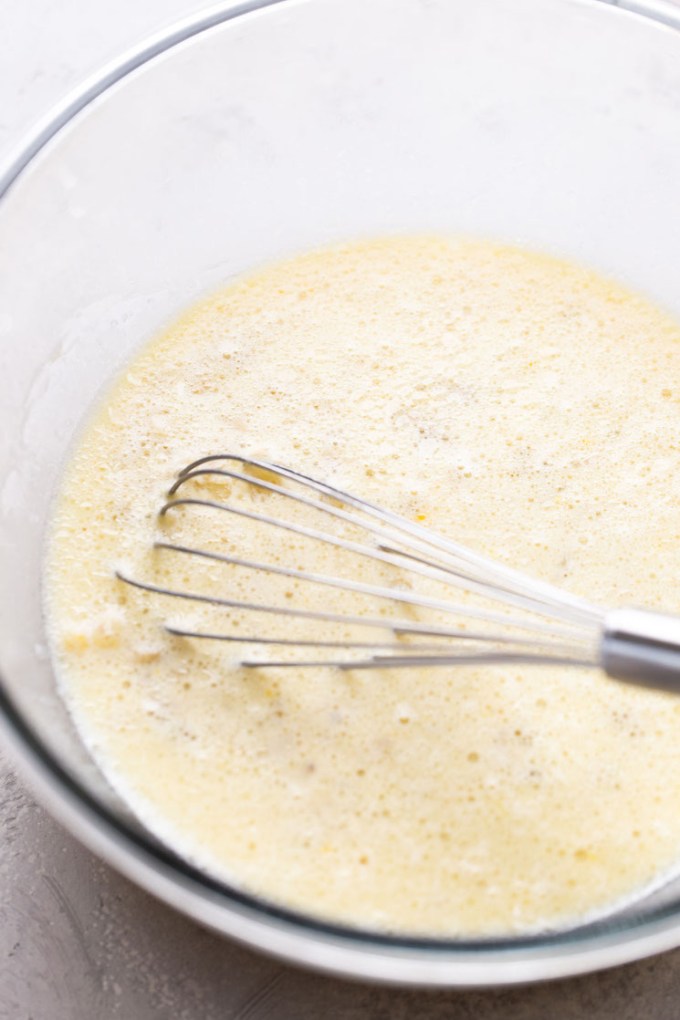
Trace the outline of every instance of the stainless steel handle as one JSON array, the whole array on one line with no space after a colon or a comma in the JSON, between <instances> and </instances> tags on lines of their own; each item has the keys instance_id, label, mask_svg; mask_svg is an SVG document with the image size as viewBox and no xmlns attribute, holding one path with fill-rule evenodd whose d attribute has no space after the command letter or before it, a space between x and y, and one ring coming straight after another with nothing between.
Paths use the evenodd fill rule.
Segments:
<instances>
[{"instance_id":1,"label":"stainless steel handle","mask_svg":"<svg viewBox=\"0 0 680 1020\"><path fill-rule=\"evenodd\" d=\"M639 685L680 693L680 617L643 610L623 608L610 611L605 617L600 650L602 667L610 677Z\"/></svg>"}]
</instances>

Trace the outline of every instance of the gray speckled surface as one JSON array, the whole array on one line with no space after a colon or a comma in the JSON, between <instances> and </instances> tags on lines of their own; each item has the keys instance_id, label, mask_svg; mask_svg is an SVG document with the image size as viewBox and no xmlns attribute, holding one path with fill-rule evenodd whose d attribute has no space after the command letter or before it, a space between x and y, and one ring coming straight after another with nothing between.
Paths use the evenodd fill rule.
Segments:
<instances>
[{"instance_id":1,"label":"gray speckled surface","mask_svg":"<svg viewBox=\"0 0 680 1020\"><path fill-rule=\"evenodd\" d=\"M486 993L425 993L377 988L333 980L286 967L213 936L151 899L86 851L35 804L8 762L0 758L0 1020L95 1020L118 1017L128 1020L306 1020L325 1016L345 1020L398 1020L415 1017L431 1020L497 1020L507 1016L519 1020L600 1018L666 1020L680 1016L680 951L586 978L509 991ZM0 13L3 43L0 65L0 155L36 117L85 74L147 32L201 6L196 0L63 0L58 6L48 0L3 0Z\"/></svg>"}]
</instances>

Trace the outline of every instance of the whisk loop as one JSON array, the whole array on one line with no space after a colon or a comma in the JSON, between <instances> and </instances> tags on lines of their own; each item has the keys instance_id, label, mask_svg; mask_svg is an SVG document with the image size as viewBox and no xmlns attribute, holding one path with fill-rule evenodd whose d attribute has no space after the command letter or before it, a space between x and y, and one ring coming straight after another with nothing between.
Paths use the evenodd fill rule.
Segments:
<instances>
[{"instance_id":1,"label":"whisk loop","mask_svg":"<svg viewBox=\"0 0 680 1020\"><path fill-rule=\"evenodd\" d=\"M615 676L666 688L680 686L680 625L676 618L640 611L610 611L479 554L389 510L286 467L263 460L227 453L202 457L180 471L159 514L161 519L199 509L218 514L229 514L262 527L282 532L379 566L396 569L406 580L398 587L242 556L163 539L153 545L159 553L264 573L335 592L348 592L418 614L418 619L256 602L232 597L153 584L117 571L119 580L150 593L228 610L306 622L312 627L304 637L277 637L269 633L204 630L167 622L164 627L171 635L269 648L338 649L346 654L331 658L242 659L242 667L378 669L413 667L512 664L545 664L602 667ZM377 640L334 639L314 635L314 624L328 624L383 632ZM252 494L267 493L282 498L290 513L277 517L253 508ZM195 486L205 482L230 484L228 500L201 498ZM436 597L416 587L433 581L446 588L446 597ZM321 522L318 527L294 516L309 512ZM466 593L463 600L451 601L451 589ZM239 486L245 498L239 500L234 491ZM351 538L342 533L345 528L355 533ZM358 650L368 654L351 658Z\"/></svg>"}]
</instances>

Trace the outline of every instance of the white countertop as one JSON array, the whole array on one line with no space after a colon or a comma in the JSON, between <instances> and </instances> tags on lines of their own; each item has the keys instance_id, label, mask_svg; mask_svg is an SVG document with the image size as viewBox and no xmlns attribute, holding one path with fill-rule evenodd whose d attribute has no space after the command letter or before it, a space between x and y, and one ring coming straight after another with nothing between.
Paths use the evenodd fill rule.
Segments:
<instances>
[{"instance_id":1,"label":"white countertop","mask_svg":"<svg viewBox=\"0 0 680 1020\"><path fill-rule=\"evenodd\" d=\"M595 976L525 989L491 993L425 993L383 989L337 981L282 966L205 932L135 888L84 849L38 807L8 763L0 760L0 1020L95 1020L118 1017L127 1020L307 1020L329 1016L335 1020L464 1020L608 1018L619 1020L668 1020L680 1016L680 951ZM0 158L32 121L89 72L145 34L205 5L187 0L4 0L0 17Z\"/></svg>"}]
</instances>

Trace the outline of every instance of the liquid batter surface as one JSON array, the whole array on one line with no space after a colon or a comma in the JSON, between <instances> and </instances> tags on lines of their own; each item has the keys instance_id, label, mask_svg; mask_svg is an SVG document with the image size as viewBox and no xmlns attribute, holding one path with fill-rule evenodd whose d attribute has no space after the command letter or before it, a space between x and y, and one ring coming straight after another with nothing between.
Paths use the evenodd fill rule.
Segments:
<instances>
[{"instance_id":1,"label":"liquid batter surface","mask_svg":"<svg viewBox=\"0 0 680 1020\"><path fill-rule=\"evenodd\" d=\"M190 311L142 351L111 390L80 438L63 481L48 552L46 595L53 648L64 693L82 735L106 774L147 827L200 867L266 899L332 920L384 931L449 936L518 933L572 924L618 905L678 867L680 852L680 701L610 682L595 672L511 666L457 670L349 671L239 668L240 645L172 637L161 628L164 621L245 632L256 624L240 615L134 591L113 578L115 567L152 583L317 609L327 596L270 575L223 574L221 566L151 550L158 537L326 570L338 568L336 553L270 544L267 535L199 511L156 516L174 472L202 454L234 450L287 464L380 503L480 551L604 605L638 604L679 612L680 327L640 297L571 264L486 242L425 237L348 245L296 258L240 280ZM230 495L229 481L205 479L193 490L210 499ZM370 612L368 604L345 595L332 605ZM252 508L267 513L271 497L253 492ZM259 617L257 630L276 625Z\"/></svg>"}]
</instances>

